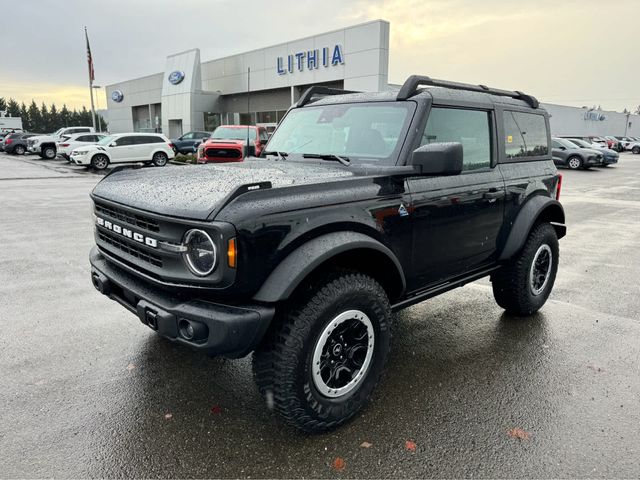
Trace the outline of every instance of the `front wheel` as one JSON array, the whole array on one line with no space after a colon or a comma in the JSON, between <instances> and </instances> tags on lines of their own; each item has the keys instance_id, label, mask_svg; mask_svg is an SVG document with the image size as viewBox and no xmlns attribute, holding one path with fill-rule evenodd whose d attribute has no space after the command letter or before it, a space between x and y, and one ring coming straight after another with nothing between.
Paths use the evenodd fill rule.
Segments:
<instances>
[{"instance_id":1,"label":"front wheel","mask_svg":"<svg viewBox=\"0 0 640 480\"><path fill-rule=\"evenodd\" d=\"M494 297L497 303L509 313L520 316L528 316L534 314L543 306L550 294L555 281L559 260L559 246L556 231L550 223L542 223L533 228L522 250L505 265L491 276Z\"/></svg>"},{"instance_id":2,"label":"front wheel","mask_svg":"<svg viewBox=\"0 0 640 480\"><path fill-rule=\"evenodd\" d=\"M640 154L640 146L634 146L632 149L632 153L635 154Z\"/></svg>"},{"instance_id":3,"label":"front wheel","mask_svg":"<svg viewBox=\"0 0 640 480\"><path fill-rule=\"evenodd\" d=\"M166 165L168 161L168 157L166 153L162 152L156 152L153 156L153 164L160 167Z\"/></svg>"},{"instance_id":4,"label":"front wheel","mask_svg":"<svg viewBox=\"0 0 640 480\"><path fill-rule=\"evenodd\" d=\"M21 145L17 145L14 149L14 153L18 155L24 155L26 151L25 147Z\"/></svg>"},{"instance_id":5,"label":"front wheel","mask_svg":"<svg viewBox=\"0 0 640 480\"><path fill-rule=\"evenodd\" d=\"M582 162L580 158L576 156L573 156L568 159L567 164L570 169L576 170L581 168L582 166Z\"/></svg>"},{"instance_id":6,"label":"front wheel","mask_svg":"<svg viewBox=\"0 0 640 480\"><path fill-rule=\"evenodd\" d=\"M97 170L101 170L105 169L108 165L109 164L109 160L107 156L103 154L97 154L92 157L91 162L91 166Z\"/></svg>"},{"instance_id":7,"label":"front wheel","mask_svg":"<svg viewBox=\"0 0 640 480\"><path fill-rule=\"evenodd\" d=\"M44 147L42 150L42 157L49 160L54 159L56 156L56 148L51 146L47 146L49 147Z\"/></svg>"},{"instance_id":8,"label":"front wheel","mask_svg":"<svg viewBox=\"0 0 640 480\"><path fill-rule=\"evenodd\" d=\"M391 311L386 293L376 281L365 275L353 272L335 272L305 292L271 329L264 341L254 354L253 361L254 376L259 389L269 405L288 423L306 432L326 431L344 423L356 414L367 402L381 375L389 353L390 341Z\"/></svg>"}]
</instances>

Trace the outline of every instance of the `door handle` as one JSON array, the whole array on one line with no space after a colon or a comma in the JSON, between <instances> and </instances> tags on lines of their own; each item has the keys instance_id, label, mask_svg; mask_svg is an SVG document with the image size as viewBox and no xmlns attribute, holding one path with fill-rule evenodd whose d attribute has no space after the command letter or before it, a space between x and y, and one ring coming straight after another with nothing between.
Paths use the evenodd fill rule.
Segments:
<instances>
[{"instance_id":1,"label":"door handle","mask_svg":"<svg viewBox=\"0 0 640 480\"><path fill-rule=\"evenodd\" d=\"M498 190L496 191L490 191L486 192L483 194L483 198L492 201L505 197L505 192L502 190Z\"/></svg>"}]
</instances>

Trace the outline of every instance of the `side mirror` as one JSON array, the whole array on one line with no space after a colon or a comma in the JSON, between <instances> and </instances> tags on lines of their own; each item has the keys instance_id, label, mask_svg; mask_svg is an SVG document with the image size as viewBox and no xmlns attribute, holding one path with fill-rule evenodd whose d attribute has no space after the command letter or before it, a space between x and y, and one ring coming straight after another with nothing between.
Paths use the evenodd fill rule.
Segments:
<instances>
[{"instance_id":1,"label":"side mirror","mask_svg":"<svg viewBox=\"0 0 640 480\"><path fill-rule=\"evenodd\" d=\"M109 146L110 147L116 147L117 145L117 143L116 142L112 142Z\"/></svg>"},{"instance_id":2,"label":"side mirror","mask_svg":"<svg viewBox=\"0 0 640 480\"><path fill-rule=\"evenodd\" d=\"M457 142L448 142L446 143L435 143L423 145L415 150L412 155L412 164L418 167L422 175L456 175L461 173L463 165L463 148L461 143Z\"/></svg>"},{"instance_id":3,"label":"side mirror","mask_svg":"<svg viewBox=\"0 0 640 480\"><path fill-rule=\"evenodd\" d=\"M566 147L562 146L560 146L559 149L564 151L565 149L566 151Z\"/></svg>"},{"instance_id":4,"label":"side mirror","mask_svg":"<svg viewBox=\"0 0 640 480\"><path fill-rule=\"evenodd\" d=\"M268 141L265 139L261 139L260 142L261 145L266 145Z\"/></svg>"}]
</instances>

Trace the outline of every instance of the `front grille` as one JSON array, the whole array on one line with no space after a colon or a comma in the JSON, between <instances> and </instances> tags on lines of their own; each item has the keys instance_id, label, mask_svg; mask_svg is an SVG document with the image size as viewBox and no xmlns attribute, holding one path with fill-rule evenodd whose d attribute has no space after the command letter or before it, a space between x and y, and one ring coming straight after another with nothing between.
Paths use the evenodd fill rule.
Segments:
<instances>
[{"instance_id":1,"label":"front grille","mask_svg":"<svg viewBox=\"0 0 640 480\"><path fill-rule=\"evenodd\" d=\"M157 267L162 267L163 263L161 258L123 240L112 234L98 229L98 235L100 240L132 256Z\"/></svg>"},{"instance_id":2,"label":"front grille","mask_svg":"<svg viewBox=\"0 0 640 480\"><path fill-rule=\"evenodd\" d=\"M159 225L157 221L149 217L129 212L119 208L95 202L95 208L96 212L140 228L154 232L159 232Z\"/></svg>"},{"instance_id":3,"label":"front grille","mask_svg":"<svg viewBox=\"0 0 640 480\"><path fill-rule=\"evenodd\" d=\"M208 148L204 151L206 156L212 158L235 159L241 158L242 153L239 149L225 148Z\"/></svg>"}]
</instances>

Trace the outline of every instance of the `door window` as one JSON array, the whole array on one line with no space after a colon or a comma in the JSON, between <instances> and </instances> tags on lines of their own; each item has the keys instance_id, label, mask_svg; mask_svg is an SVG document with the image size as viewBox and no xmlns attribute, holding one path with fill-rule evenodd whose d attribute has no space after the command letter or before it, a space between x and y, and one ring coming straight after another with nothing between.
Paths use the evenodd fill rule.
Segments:
<instances>
[{"instance_id":1,"label":"door window","mask_svg":"<svg viewBox=\"0 0 640 480\"><path fill-rule=\"evenodd\" d=\"M181 137L182 140L190 140L194 138L194 134L193 132L189 132Z\"/></svg>"},{"instance_id":2,"label":"door window","mask_svg":"<svg viewBox=\"0 0 640 480\"><path fill-rule=\"evenodd\" d=\"M121 137L116 140L116 146L130 146L134 144L134 141L135 137L131 136L124 136L126 137Z\"/></svg>"},{"instance_id":3,"label":"door window","mask_svg":"<svg viewBox=\"0 0 640 480\"><path fill-rule=\"evenodd\" d=\"M421 140L421 145L445 142L460 142L463 147L463 170L474 170L491 167L491 120L490 113L485 111L435 107L431 109L427 124Z\"/></svg>"}]
</instances>

